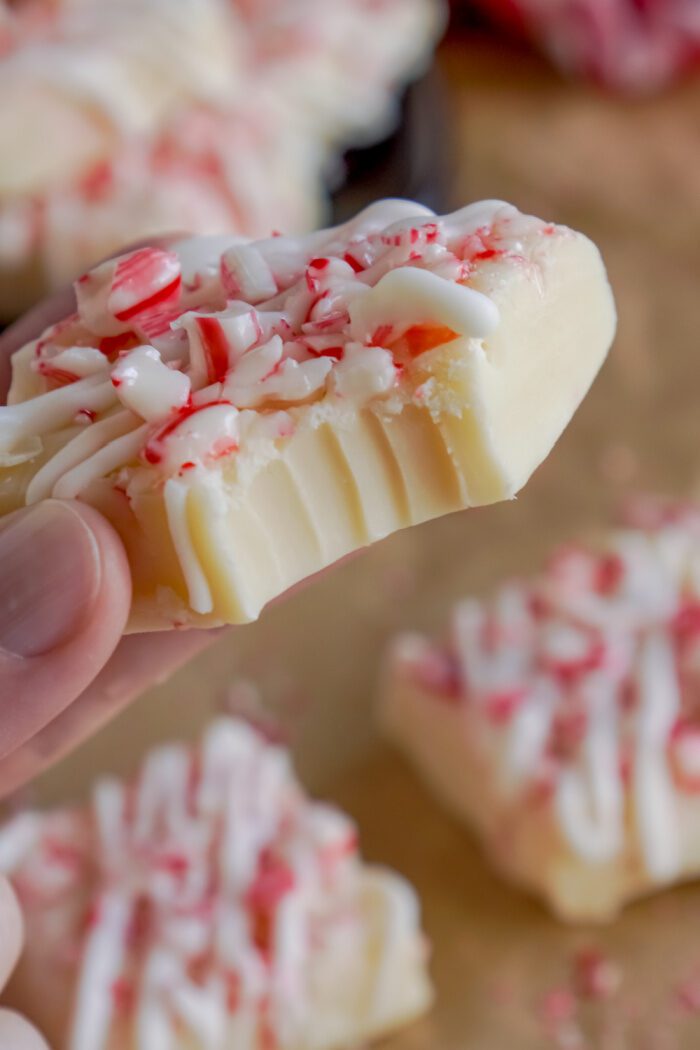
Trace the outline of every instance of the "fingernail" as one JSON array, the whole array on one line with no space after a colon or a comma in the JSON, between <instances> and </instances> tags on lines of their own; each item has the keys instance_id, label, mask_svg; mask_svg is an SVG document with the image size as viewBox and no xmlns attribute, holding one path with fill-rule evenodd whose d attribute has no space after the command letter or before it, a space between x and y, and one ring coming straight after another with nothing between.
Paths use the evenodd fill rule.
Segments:
<instances>
[{"instance_id":1,"label":"fingernail","mask_svg":"<svg viewBox=\"0 0 700 1050\"><path fill-rule=\"evenodd\" d=\"M95 537L80 515L70 505L57 501L45 501L19 515L0 531L0 649L23 658L41 655L67 642L81 628L96 598L100 571L99 551Z\"/></svg>"}]
</instances>

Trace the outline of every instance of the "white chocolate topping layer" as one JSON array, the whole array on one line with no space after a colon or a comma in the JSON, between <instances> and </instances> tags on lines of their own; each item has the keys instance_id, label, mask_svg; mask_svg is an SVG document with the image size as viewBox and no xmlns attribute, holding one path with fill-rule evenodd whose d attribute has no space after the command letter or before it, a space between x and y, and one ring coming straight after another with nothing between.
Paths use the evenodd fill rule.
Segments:
<instances>
[{"instance_id":1,"label":"white chocolate topping layer","mask_svg":"<svg viewBox=\"0 0 700 1050\"><path fill-rule=\"evenodd\" d=\"M372 206L345 226L303 238L275 238L254 243L232 238L228 247L199 240L183 246L186 268L184 283L179 252L144 248L90 271L76 282L77 315L48 330L17 362L18 384L32 381L37 396L0 414L0 455L21 456L23 440L69 425L79 410L106 411L98 376L115 388L109 409L128 409L155 426L143 448L143 458L169 476L206 464L222 454L216 443L223 406L232 419L248 408L265 415L319 399L342 399L353 389L362 401L395 392L401 372L418 355L455 337L484 338L498 326L498 310L486 295L465 286L482 253L483 233L505 246L488 250L489 258L508 247L524 224L534 225L502 202L474 206L440 220L418 205L396 201ZM348 372L367 373L368 398L359 379L347 380ZM341 385L331 379L335 367L342 362Z\"/></svg>"}]
</instances>

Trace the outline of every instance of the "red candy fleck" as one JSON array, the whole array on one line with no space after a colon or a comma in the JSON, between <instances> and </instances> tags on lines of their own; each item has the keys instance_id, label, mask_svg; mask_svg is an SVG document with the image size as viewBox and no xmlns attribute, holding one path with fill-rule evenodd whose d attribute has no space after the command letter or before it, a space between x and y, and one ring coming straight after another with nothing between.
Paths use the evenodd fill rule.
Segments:
<instances>
[{"instance_id":1,"label":"red candy fleck","mask_svg":"<svg viewBox=\"0 0 700 1050\"><path fill-rule=\"evenodd\" d=\"M573 975L576 988L581 997L592 1000L603 1000L609 998L617 992L621 984L622 976L619 966L597 949L584 949L577 953L573 961Z\"/></svg>"},{"instance_id":2,"label":"red candy fleck","mask_svg":"<svg viewBox=\"0 0 700 1050\"><path fill-rule=\"evenodd\" d=\"M606 652L604 643L600 640L592 640L587 653L578 658L554 658L550 656L543 657L542 662L544 667L552 674L558 678L563 685L569 686L579 678L588 673L601 667L604 663Z\"/></svg>"},{"instance_id":3,"label":"red candy fleck","mask_svg":"<svg viewBox=\"0 0 700 1050\"><path fill-rule=\"evenodd\" d=\"M51 838L47 838L44 843L44 850L48 861L59 866L74 869L80 867L83 862L83 857L78 849L66 843Z\"/></svg>"},{"instance_id":4,"label":"red candy fleck","mask_svg":"<svg viewBox=\"0 0 700 1050\"><path fill-rule=\"evenodd\" d=\"M120 312L115 315L118 320L123 321L130 320L154 306L161 304L175 296L180 287L181 279L178 275L172 283L159 290L141 303L134 304L134 306Z\"/></svg>"},{"instance_id":5,"label":"red candy fleck","mask_svg":"<svg viewBox=\"0 0 700 1050\"><path fill-rule=\"evenodd\" d=\"M327 357L336 360L340 360L344 355L344 348L341 344L337 346L329 347L320 350L316 350L312 347L308 347L314 355L318 357Z\"/></svg>"},{"instance_id":6,"label":"red candy fleck","mask_svg":"<svg viewBox=\"0 0 700 1050\"><path fill-rule=\"evenodd\" d=\"M226 457L239 449L238 442L228 439L223 439L216 442L210 450L209 457L212 460L217 460Z\"/></svg>"},{"instance_id":7,"label":"red candy fleck","mask_svg":"<svg viewBox=\"0 0 700 1050\"><path fill-rule=\"evenodd\" d=\"M113 183L113 170L109 162L101 161L90 169L81 181L79 188L85 199L91 202L95 202L108 195Z\"/></svg>"},{"instance_id":8,"label":"red candy fleck","mask_svg":"<svg viewBox=\"0 0 700 1050\"><path fill-rule=\"evenodd\" d=\"M347 310L336 310L327 314L320 319L304 323L302 327L305 335L322 334L327 333L329 329L339 328L349 321L349 315Z\"/></svg>"},{"instance_id":9,"label":"red candy fleck","mask_svg":"<svg viewBox=\"0 0 700 1050\"><path fill-rule=\"evenodd\" d=\"M215 961L214 956L211 950L204 950L188 960L187 967L187 975L190 981L198 985L203 985Z\"/></svg>"},{"instance_id":10,"label":"red candy fleck","mask_svg":"<svg viewBox=\"0 0 700 1050\"><path fill-rule=\"evenodd\" d=\"M687 601L681 607L676 614L672 622L672 629L682 641L700 636L700 602L696 601Z\"/></svg>"},{"instance_id":11,"label":"red candy fleck","mask_svg":"<svg viewBox=\"0 0 700 1050\"><path fill-rule=\"evenodd\" d=\"M440 698L456 704L463 695L463 689L457 661L448 653L436 649L432 649L421 656L420 660L411 665L411 673L422 687L428 691L437 693Z\"/></svg>"},{"instance_id":12,"label":"red candy fleck","mask_svg":"<svg viewBox=\"0 0 700 1050\"><path fill-rule=\"evenodd\" d=\"M393 331L393 325L385 324L377 327L371 335L370 340L370 344L377 346L385 346L391 338Z\"/></svg>"},{"instance_id":13,"label":"red candy fleck","mask_svg":"<svg viewBox=\"0 0 700 1050\"><path fill-rule=\"evenodd\" d=\"M541 1013L543 1021L549 1025L553 1025L572 1020L577 1010L577 1003L574 994L566 987L552 988L543 998L541 1004Z\"/></svg>"},{"instance_id":14,"label":"red candy fleck","mask_svg":"<svg viewBox=\"0 0 700 1050\"><path fill-rule=\"evenodd\" d=\"M311 315L316 305L321 301L327 298L329 294L329 290L325 290L323 293L314 297L309 304L302 326L302 330L305 324L311 323ZM307 284L308 282L308 272L307 274ZM315 289L309 289L313 291Z\"/></svg>"},{"instance_id":15,"label":"red candy fleck","mask_svg":"<svg viewBox=\"0 0 700 1050\"><path fill-rule=\"evenodd\" d=\"M700 1013L700 976L694 975L681 982L676 989L676 1000L679 1007L687 1014L696 1015Z\"/></svg>"},{"instance_id":16,"label":"red candy fleck","mask_svg":"<svg viewBox=\"0 0 700 1050\"><path fill-rule=\"evenodd\" d=\"M624 745L619 756L618 769L621 781L625 788L629 788L631 784L634 761L630 750L629 745Z\"/></svg>"},{"instance_id":17,"label":"red candy fleck","mask_svg":"<svg viewBox=\"0 0 700 1050\"><path fill-rule=\"evenodd\" d=\"M40 360L36 364L36 370L41 376L50 380L61 386L70 385L78 380L79 376L67 370L53 367L48 361Z\"/></svg>"},{"instance_id":18,"label":"red candy fleck","mask_svg":"<svg viewBox=\"0 0 700 1050\"><path fill-rule=\"evenodd\" d=\"M184 879L190 870L190 861L184 854L178 853L172 853L160 856L156 860L155 865L158 869L163 871L177 879Z\"/></svg>"},{"instance_id":19,"label":"red candy fleck","mask_svg":"<svg viewBox=\"0 0 700 1050\"><path fill-rule=\"evenodd\" d=\"M444 344L458 338L458 334L448 327L443 325L422 324L410 327L403 335L402 342L411 356L415 357Z\"/></svg>"},{"instance_id":20,"label":"red candy fleck","mask_svg":"<svg viewBox=\"0 0 700 1050\"><path fill-rule=\"evenodd\" d=\"M353 269L355 273L360 273L366 268L358 260L354 258L350 252L346 252L343 257L343 261L344 261Z\"/></svg>"},{"instance_id":21,"label":"red candy fleck","mask_svg":"<svg viewBox=\"0 0 700 1050\"><path fill-rule=\"evenodd\" d=\"M579 709L573 709L568 711L558 712L553 719L548 749L551 756L564 761L569 761L577 752L587 731L588 719L586 711Z\"/></svg>"},{"instance_id":22,"label":"red candy fleck","mask_svg":"<svg viewBox=\"0 0 700 1050\"><path fill-rule=\"evenodd\" d=\"M269 1003L266 1003L265 1012L260 1022L259 1034L261 1050L277 1050L279 1044L276 1035L273 1025L269 1017Z\"/></svg>"},{"instance_id":23,"label":"red candy fleck","mask_svg":"<svg viewBox=\"0 0 700 1050\"><path fill-rule=\"evenodd\" d=\"M153 926L153 915L151 903L147 897L142 896L137 899L134 905L126 935L127 944L132 949L137 948L145 943L152 932Z\"/></svg>"},{"instance_id":24,"label":"red candy fleck","mask_svg":"<svg viewBox=\"0 0 700 1050\"><path fill-rule=\"evenodd\" d=\"M195 405L191 402L178 410L151 437L145 446L142 455L146 462L155 465L162 461L162 451L159 447L167 437L171 434L187 419L193 415L208 408L220 405L231 405L232 403L225 399L219 399L199 405Z\"/></svg>"},{"instance_id":25,"label":"red candy fleck","mask_svg":"<svg viewBox=\"0 0 700 1050\"><path fill-rule=\"evenodd\" d=\"M597 568L595 584L596 590L602 594L609 594L617 589L624 578L625 568L623 560L619 555L609 554L599 560Z\"/></svg>"},{"instance_id":26,"label":"red candy fleck","mask_svg":"<svg viewBox=\"0 0 700 1050\"><path fill-rule=\"evenodd\" d=\"M274 910L282 898L294 887L295 881L293 872L283 859L277 857L268 849L261 851L257 875L246 896L246 902L249 908L257 910Z\"/></svg>"},{"instance_id":27,"label":"red candy fleck","mask_svg":"<svg viewBox=\"0 0 700 1050\"><path fill-rule=\"evenodd\" d=\"M274 914L281 900L295 885L294 874L285 861L274 855L268 848L261 851L256 878L246 893L246 904L251 913L254 942L263 954L268 954L272 946Z\"/></svg>"},{"instance_id":28,"label":"red candy fleck","mask_svg":"<svg viewBox=\"0 0 700 1050\"><path fill-rule=\"evenodd\" d=\"M700 725L679 718L674 726L669 737L668 746L669 761L675 782L680 790L688 794L700 794Z\"/></svg>"},{"instance_id":29,"label":"red candy fleck","mask_svg":"<svg viewBox=\"0 0 700 1050\"><path fill-rule=\"evenodd\" d=\"M328 868L332 868L339 862L355 853L358 847L358 838L357 833L353 831L340 841L331 845L326 846L322 849L320 859L322 864Z\"/></svg>"},{"instance_id":30,"label":"red candy fleck","mask_svg":"<svg viewBox=\"0 0 700 1050\"><path fill-rule=\"evenodd\" d=\"M121 352L132 349L140 344L139 338L132 332L130 331L113 336L109 336L101 338L98 343L98 350L111 360L112 360Z\"/></svg>"},{"instance_id":31,"label":"red candy fleck","mask_svg":"<svg viewBox=\"0 0 700 1050\"><path fill-rule=\"evenodd\" d=\"M241 1000L242 984L240 976L236 971L228 970L224 975L226 990L226 1007L229 1014L233 1015L238 1011Z\"/></svg>"},{"instance_id":32,"label":"red candy fleck","mask_svg":"<svg viewBox=\"0 0 700 1050\"><path fill-rule=\"evenodd\" d=\"M319 289L319 282L318 275L328 268L330 260L327 258L316 258L310 261L306 269L305 277L308 290L311 292L317 292Z\"/></svg>"},{"instance_id":33,"label":"red candy fleck","mask_svg":"<svg viewBox=\"0 0 700 1050\"><path fill-rule=\"evenodd\" d=\"M487 718L492 722L500 725L507 724L513 717L518 709L522 704L527 694L523 687L490 694L485 699L485 710Z\"/></svg>"},{"instance_id":34,"label":"red candy fleck","mask_svg":"<svg viewBox=\"0 0 700 1050\"><path fill-rule=\"evenodd\" d=\"M97 902L90 905L85 912L83 919L83 925L85 930L87 931L96 927L101 920L101 908Z\"/></svg>"},{"instance_id":35,"label":"red candy fleck","mask_svg":"<svg viewBox=\"0 0 700 1050\"><path fill-rule=\"evenodd\" d=\"M196 317L196 323L201 339L207 365L208 377L210 383L221 381L226 375L230 367L229 354L229 347L222 326L215 317Z\"/></svg>"},{"instance_id":36,"label":"red candy fleck","mask_svg":"<svg viewBox=\"0 0 700 1050\"><path fill-rule=\"evenodd\" d=\"M136 994L134 984L126 978L122 977L114 981L111 988L112 996L115 1012L123 1016L132 1012L135 1004Z\"/></svg>"}]
</instances>

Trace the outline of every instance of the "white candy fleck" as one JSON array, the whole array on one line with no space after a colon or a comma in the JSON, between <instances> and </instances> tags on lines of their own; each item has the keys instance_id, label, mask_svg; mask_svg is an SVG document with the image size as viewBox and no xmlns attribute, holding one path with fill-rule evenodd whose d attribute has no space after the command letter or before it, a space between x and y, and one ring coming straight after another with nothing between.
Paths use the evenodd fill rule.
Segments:
<instances>
[{"instance_id":1,"label":"white candy fleck","mask_svg":"<svg viewBox=\"0 0 700 1050\"><path fill-rule=\"evenodd\" d=\"M121 357L111 371L111 379L121 403L146 421L158 421L188 403L191 392L191 384L188 376L178 370L169 368L164 364L158 351L150 346L139 346Z\"/></svg>"}]
</instances>

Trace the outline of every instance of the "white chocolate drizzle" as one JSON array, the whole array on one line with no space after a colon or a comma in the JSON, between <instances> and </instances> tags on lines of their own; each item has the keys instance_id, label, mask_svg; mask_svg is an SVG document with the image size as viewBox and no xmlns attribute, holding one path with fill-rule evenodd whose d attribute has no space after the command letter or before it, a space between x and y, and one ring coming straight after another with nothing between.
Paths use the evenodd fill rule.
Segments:
<instances>
[{"instance_id":1,"label":"white chocolate drizzle","mask_svg":"<svg viewBox=\"0 0 700 1050\"><path fill-rule=\"evenodd\" d=\"M601 549L572 545L554 554L546 570L532 582L507 584L489 601L466 600L455 607L449 650L414 643L406 649L404 673L417 678L436 699L459 703L465 715L464 731L488 762L495 790L511 806L544 805L547 798L565 843L588 865L605 864L624 854L636 856L649 877L658 884L673 880L683 864L680 816L684 798L700 793L700 726L694 704L700 684L700 510L690 505L669 508L660 504L637 525L612 534Z\"/></svg>"},{"instance_id":2,"label":"white chocolate drizzle","mask_svg":"<svg viewBox=\"0 0 700 1050\"><path fill-rule=\"evenodd\" d=\"M386 1024L398 1006L396 976L408 962L422 958L416 897L400 879L360 865L354 825L333 807L309 802L294 778L287 752L266 742L244 723L224 718L210 727L197 750L168 744L150 754L133 786L112 779L99 782L87 810L19 815L0 830L0 869L12 879L21 899L31 900L30 949L56 955L56 964L75 968L76 993L68 1045L71 1050L108 1050L117 1034L137 1050L176 1050L185 1041L209 1050L229 1045L257 1046L262 1029L279 1048L312 1044L318 1009L330 1024L347 1009L347 974L356 970L362 1015L351 1019L361 1031ZM314 969L323 971L324 999L319 1003ZM347 969L348 945L361 953ZM63 917L61 940L50 937ZM336 986L329 985L326 971L338 973Z\"/></svg>"},{"instance_id":3,"label":"white chocolate drizzle","mask_svg":"<svg viewBox=\"0 0 700 1050\"><path fill-rule=\"evenodd\" d=\"M164 495L167 518L173 543L182 568L188 590L190 607L197 613L204 614L211 612L213 605L212 594L205 574L199 561L191 535L187 514L187 502L190 488L181 481L171 477L165 482Z\"/></svg>"}]
</instances>

